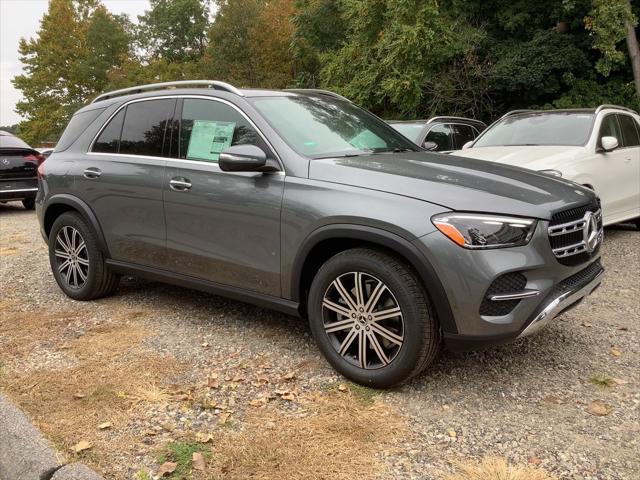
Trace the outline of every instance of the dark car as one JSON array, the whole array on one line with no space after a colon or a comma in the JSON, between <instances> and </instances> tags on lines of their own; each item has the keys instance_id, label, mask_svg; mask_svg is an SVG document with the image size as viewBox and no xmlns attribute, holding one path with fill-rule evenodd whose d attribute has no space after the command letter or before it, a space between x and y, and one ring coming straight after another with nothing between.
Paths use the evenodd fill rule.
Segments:
<instances>
[{"instance_id":1,"label":"dark car","mask_svg":"<svg viewBox=\"0 0 640 480\"><path fill-rule=\"evenodd\" d=\"M8 132L0 131L0 202L4 203L8 201L22 201L23 206L29 210L34 209L36 194L38 190L37 173L38 166L46 159L41 153L32 148L18 137Z\"/></svg>"},{"instance_id":2,"label":"dark car","mask_svg":"<svg viewBox=\"0 0 640 480\"><path fill-rule=\"evenodd\" d=\"M102 95L74 115L43 172L36 207L54 278L68 297L86 301L113 293L120 275L135 275L211 292L307 318L316 342L328 361L348 378L365 385L387 387L417 375L431 363L442 345L456 350L503 342L530 335L591 293L601 282L603 270L599 260L603 228L599 203L593 191L562 179L514 167L423 151L382 120L335 93L316 90L267 90L239 89L218 81L193 81L135 87ZM198 84L209 88L177 88Z\"/></svg>"},{"instance_id":3,"label":"dark car","mask_svg":"<svg viewBox=\"0 0 640 480\"><path fill-rule=\"evenodd\" d=\"M481 121L462 117L439 116L426 120L398 121L387 121L392 127L416 144L429 151L450 152L454 150L461 149L464 144L475 139L486 128L486 124Z\"/></svg>"}]
</instances>

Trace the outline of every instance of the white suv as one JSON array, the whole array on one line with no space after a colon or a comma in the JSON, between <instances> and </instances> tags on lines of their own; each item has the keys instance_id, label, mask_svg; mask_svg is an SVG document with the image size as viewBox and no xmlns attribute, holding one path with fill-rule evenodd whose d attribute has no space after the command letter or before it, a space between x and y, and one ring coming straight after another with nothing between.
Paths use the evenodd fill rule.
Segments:
<instances>
[{"instance_id":1,"label":"white suv","mask_svg":"<svg viewBox=\"0 0 640 480\"><path fill-rule=\"evenodd\" d=\"M454 155L486 160L523 167L568 179L595 190L601 199L605 225L633 220L640 229L640 117L636 111L613 105L603 105L595 109L577 109L541 111L521 110L509 112L489 127L473 142L469 142L459 151L453 152Z\"/></svg>"}]
</instances>

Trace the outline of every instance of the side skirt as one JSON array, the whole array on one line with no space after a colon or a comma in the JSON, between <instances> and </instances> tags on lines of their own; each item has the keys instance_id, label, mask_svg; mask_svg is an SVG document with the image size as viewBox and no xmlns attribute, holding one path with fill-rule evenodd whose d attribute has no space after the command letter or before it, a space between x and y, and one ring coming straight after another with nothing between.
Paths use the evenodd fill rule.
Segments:
<instances>
[{"instance_id":1,"label":"side skirt","mask_svg":"<svg viewBox=\"0 0 640 480\"><path fill-rule=\"evenodd\" d=\"M221 284L181 274L170 272L156 268L137 265L106 258L105 263L116 273L141 277L146 279L193 289L217 295L235 300L278 311L296 317L300 317L299 303L293 301L240 288Z\"/></svg>"}]
</instances>

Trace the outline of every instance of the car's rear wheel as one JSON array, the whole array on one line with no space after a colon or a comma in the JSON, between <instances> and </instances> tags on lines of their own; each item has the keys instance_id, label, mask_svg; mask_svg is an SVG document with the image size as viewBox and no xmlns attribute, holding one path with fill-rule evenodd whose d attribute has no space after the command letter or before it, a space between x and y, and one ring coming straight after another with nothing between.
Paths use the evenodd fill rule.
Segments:
<instances>
[{"instance_id":1,"label":"car's rear wheel","mask_svg":"<svg viewBox=\"0 0 640 480\"><path fill-rule=\"evenodd\" d=\"M51 267L56 281L65 294L76 300L89 300L108 295L116 289L120 278L110 271L105 264L103 255L99 248L95 232L80 215L74 212L65 212L54 221L49 237L49 255Z\"/></svg>"},{"instance_id":2,"label":"car's rear wheel","mask_svg":"<svg viewBox=\"0 0 640 480\"><path fill-rule=\"evenodd\" d=\"M35 209L35 199L31 198L32 199L26 199L22 200L23 207L27 210L31 210Z\"/></svg>"},{"instance_id":3,"label":"car's rear wheel","mask_svg":"<svg viewBox=\"0 0 640 480\"><path fill-rule=\"evenodd\" d=\"M342 252L329 259L319 270L312 283L309 296L309 316L312 332L320 349L332 366L349 379L367 386L383 388L404 382L424 370L434 359L439 349L440 335L436 319L431 309L427 295L416 274L401 258L374 249L358 248Z\"/></svg>"}]
</instances>

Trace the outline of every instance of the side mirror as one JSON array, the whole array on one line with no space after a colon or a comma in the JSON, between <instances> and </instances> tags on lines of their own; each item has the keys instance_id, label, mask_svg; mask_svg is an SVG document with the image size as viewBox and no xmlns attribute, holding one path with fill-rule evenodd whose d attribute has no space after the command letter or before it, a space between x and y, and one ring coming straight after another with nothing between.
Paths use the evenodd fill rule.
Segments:
<instances>
[{"instance_id":1,"label":"side mirror","mask_svg":"<svg viewBox=\"0 0 640 480\"><path fill-rule=\"evenodd\" d=\"M465 143L462 147L463 150L466 149L470 148L473 143L473 141L469 141Z\"/></svg>"},{"instance_id":2,"label":"side mirror","mask_svg":"<svg viewBox=\"0 0 640 480\"><path fill-rule=\"evenodd\" d=\"M425 150L432 151L436 151L438 147L437 143L432 141L425 141L422 146Z\"/></svg>"},{"instance_id":3,"label":"side mirror","mask_svg":"<svg viewBox=\"0 0 640 480\"><path fill-rule=\"evenodd\" d=\"M617 138L612 136L605 136L601 138L601 145L603 151L608 152L615 150L619 145Z\"/></svg>"},{"instance_id":4,"label":"side mirror","mask_svg":"<svg viewBox=\"0 0 640 480\"><path fill-rule=\"evenodd\" d=\"M229 172L252 172L257 171L262 172L278 170L277 168L269 164L266 154L262 149L254 145L236 145L227 148L219 154L218 163L221 170Z\"/></svg>"}]
</instances>

